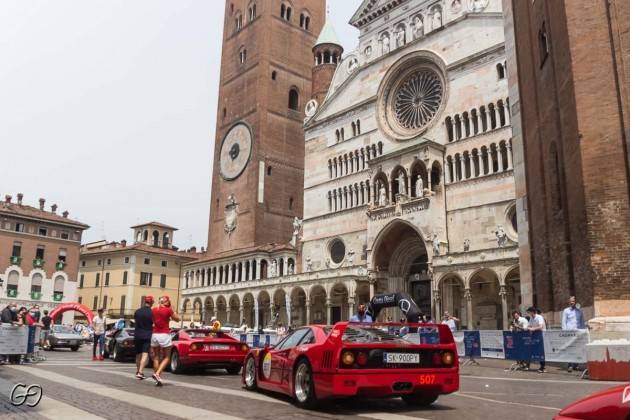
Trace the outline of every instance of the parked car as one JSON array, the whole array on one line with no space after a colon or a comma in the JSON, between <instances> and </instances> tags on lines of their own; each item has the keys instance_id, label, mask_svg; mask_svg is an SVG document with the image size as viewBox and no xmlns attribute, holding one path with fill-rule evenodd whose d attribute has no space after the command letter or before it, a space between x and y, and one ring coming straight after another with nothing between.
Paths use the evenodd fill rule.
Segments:
<instances>
[{"instance_id":1,"label":"parked car","mask_svg":"<svg viewBox=\"0 0 630 420\"><path fill-rule=\"evenodd\" d=\"M456 346L452 334L446 325L404 324L417 334L431 334L431 344L411 341L388 331L392 324L356 324L341 321L333 326L310 326L299 328L289 333L275 346L251 350L246 359L241 379L248 390L262 389L282 393L293 397L298 406L305 408L314 408L322 398L365 396L374 397L401 397L407 404L415 406L427 406L436 401L439 396L457 391L459 387L459 370Z\"/></svg>"},{"instance_id":2,"label":"parked car","mask_svg":"<svg viewBox=\"0 0 630 420\"><path fill-rule=\"evenodd\" d=\"M597 419L616 420L627 420L630 416L630 386L626 385L622 385L603 390L590 395L567 406L553 419L556 420L593 420Z\"/></svg>"},{"instance_id":3,"label":"parked car","mask_svg":"<svg viewBox=\"0 0 630 420\"><path fill-rule=\"evenodd\" d=\"M105 339L104 357L112 357L114 361L121 362L127 359L135 358L134 328L122 328L124 329L114 330L110 333L106 334Z\"/></svg>"},{"instance_id":4,"label":"parked car","mask_svg":"<svg viewBox=\"0 0 630 420\"><path fill-rule=\"evenodd\" d=\"M44 349L49 350L53 350L57 348L69 348L73 351L77 351L83 343L83 338L70 327L59 325L53 325L50 333L48 337L48 346Z\"/></svg>"},{"instance_id":5,"label":"parked car","mask_svg":"<svg viewBox=\"0 0 630 420\"><path fill-rule=\"evenodd\" d=\"M235 375L240 372L243 362L249 350L249 346L223 332L216 332L209 329L181 329L172 333L173 347L170 364L171 371L176 374L182 373L188 368L194 367L207 368L225 368L229 374Z\"/></svg>"}]
</instances>

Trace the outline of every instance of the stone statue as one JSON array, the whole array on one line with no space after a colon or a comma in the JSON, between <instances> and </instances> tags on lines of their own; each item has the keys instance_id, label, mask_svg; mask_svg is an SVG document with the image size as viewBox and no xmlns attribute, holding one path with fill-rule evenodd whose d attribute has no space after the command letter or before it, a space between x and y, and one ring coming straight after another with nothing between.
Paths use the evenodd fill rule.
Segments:
<instances>
[{"instance_id":1,"label":"stone statue","mask_svg":"<svg viewBox=\"0 0 630 420\"><path fill-rule=\"evenodd\" d=\"M272 259L270 266L269 273L269 277L276 277L277 275L277 261L274 259Z\"/></svg>"},{"instance_id":2,"label":"stone statue","mask_svg":"<svg viewBox=\"0 0 630 420\"><path fill-rule=\"evenodd\" d=\"M415 191L417 199L418 198L420 198L424 196L424 189L423 180L421 176L419 175L417 176L416 185L416 191Z\"/></svg>"},{"instance_id":3,"label":"stone statue","mask_svg":"<svg viewBox=\"0 0 630 420\"><path fill-rule=\"evenodd\" d=\"M354 264L354 257L355 253L351 248L348 252L347 258L347 262L348 266L353 266Z\"/></svg>"},{"instance_id":4,"label":"stone statue","mask_svg":"<svg viewBox=\"0 0 630 420\"><path fill-rule=\"evenodd\" d=\"M440 241L437 234L435 232L432 239L433 251L434 256L439 256L440 254Z\"/></svg>"},{"instance_id":5,"label":"stone statue","mask_svg":"<svg viewBox=\"0 0 630 420\"><path fill-rule=\"evenodd\" d=\"M390 42L389 35L384 35L382 39L383 53L384 54L386 54L390 52Z\"/></svg>"},{"instance_id":6,"label":"stone statue","mask_svg":"<svg viewBox=\"0 0 630 420\"><path fill-rule=\"evenodd\" d=\"M302 225L303 221L301 220L297 217L295 217L293 223L293 232L292 236L291 245L295 247L296 246L299 239L301 239L300 236L300 232Z\"/></svg>"},{"instance_id":7,"label":"stone statue","mask_svg":"<svg viewBox=\"0 0 630 420\"><path fill-rule=\"evenodd\" d=\"M349 74L353 73L359 66L359 62L357 58L355 57L354 57L349 60L348 67L347 66L348 72Z\"/></svg>"},{"instance_id":8,"label":"stone statue","mask_svg":"<svg viewBox=\"0 0 630 420\"><path fill-rule=\"evenodd\" d=\"M497 230L495 233L497 240L498 247L503 247L506 245L507 241L507 235L503 227L504 226L499 225L498 227L497 225Z\"/></svg>"},{"instance_id":9,"label":"stone statue","mask_svg":"<svg viewBox=\"0 0 630 420\"><path fill-rule=\"evenodd\" d=\"M387 193L385 187L383 183L380 183L379 194L379 206L385 206L388 204L387 201Z\"/></svg>"},{"instance_id":10,"label":"stone statue","mask_svg":"<svg viewBox=\"0 0 630 420\"><path fill-rule=\"evenodd\" d=\"M432 21L432 30L434 30L442 26L442 17L441 10L439 7L434 9L434 11Z\"/></svg>"},{"instance_id":11,"label":"stone statue","mask_svg":"<svg viewBox=\"0 0 630 420\"><path fill-rule=\"evenodd\" d=\"M401 171L397 179L398 181L398 190L400 195L406 195L406 178L405 174Z\"/></svg>"},{"instance_id":12,"label":"stone statue","mask_svg":"<svg viewBox=\"0 0 630 420\"><path fill-rule=\"evenodd\" d=\"M465 239L464 242L464 252L468 252L470 249L470 241L469 239Z\"/></svg>"},{"instance_id":13,"label":"stone statue","mask_svg":"<svg viewBox=\"0 0 630 420\"><path fill-rule=\"evenodd\" d=\"M414 19L413 24L414 28L413 31L414 39L418 39L424 35L424 29L423 22L421 16L417 15Z\"/></svg>"},{"instance_id":14,"label":"stone statue","mask_svg":"<svg viewBox=\"0 0 630 420\"><path fill-rule=\"evenodd\" d=\"M291 275L295 274L294 266L293 263L289 263L288 266L287 271L287 275Z\"/></svg>"},{"instance_id":15,"label":"stone statue","mask_svg":"<svg viewBox=\"0 0 630 420\"><path fill-rule=\"evenodd\" d=\"M451 3L451 10L455 13L457 13L461 11L462 7L461 0L453 0Z\"/></svg>"},{"instance_id":16,"label":"stone statue","mask_svg":"<svg viewBox=\"0 0 630 420\"><path fill-rule=\"evenodd\" d=\"M484 10L488 5L488 0L469 0L469 10L473 12L480 12Z\"/></svg>"},{"instance_id":17,"label":"stone statue","mask_svg":"<svg viewBox=\"0 0 630 420\"><path fill-rule=\"evenodd\" d=\"M330 258L326 258L325 260L325 264L326 268L330 268L331 262Z\"/></svg>"},{"instance_id":18,"label":"stone statue","mask_svg":"<svg viewBox=\"0 0 630 420\"><path fill-rule=\"evenodd\" d=\"M405 45L405 27L401 25L396 33L396 46L397 48L401 47Z\"/></svg>"},{"instance_id":19,"label":"stone statue","mask_svg":"<svg viewBox=\"0 0 630 420\"><path fill-rule=\"evenodd\" d=\"M227 201L227 205L225 206L224 217L224 231L229 235L235 230L237 225L238 211L238 204L234 194L229 194Z\"/></svg>"},{"instance_id":20,"label":"stone statue","mask_svg":"<svg viewBox=\"0 0 630 420\"><path fill-rule=\"evenodd\" d=\"M312 269L312 261L310 257L306 257L305 261L306 263L306 272L310 272Z\"/></svg>"}]
</instances>

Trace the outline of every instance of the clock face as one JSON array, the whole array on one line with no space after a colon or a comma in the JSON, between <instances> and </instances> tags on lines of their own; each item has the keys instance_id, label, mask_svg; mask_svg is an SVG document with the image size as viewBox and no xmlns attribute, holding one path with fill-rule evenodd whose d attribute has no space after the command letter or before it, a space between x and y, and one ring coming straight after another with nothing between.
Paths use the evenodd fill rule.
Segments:
<instances>
[{"instance_id":1,"label":"clock face","mask_svg":"<svg viewBox=\"0 0 630 420\"><path fill-rule=\"evenodd\" d=\"M224 138L221 149L220 156L220 171L223 178L227 180L233 180L239 177L249 162L252 146L252 135L248 126L243 123L236 123L228 132Z\"/></svg>"}]
</instances>

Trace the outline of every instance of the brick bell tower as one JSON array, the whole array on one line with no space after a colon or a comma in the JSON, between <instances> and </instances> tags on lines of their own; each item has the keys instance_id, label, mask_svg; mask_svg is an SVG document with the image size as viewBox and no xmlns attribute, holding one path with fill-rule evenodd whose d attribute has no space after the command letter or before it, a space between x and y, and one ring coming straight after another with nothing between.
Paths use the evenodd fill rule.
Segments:
<instances>
[{"instance_id":1,"label":"brick bell tower","mask_svg":"<svg viewBox=\"0 0 630 420\"><path fill-rule=\"evenodd\" d=\"M338 65L340 63L343 52L343 48L340 43L333 27L328 18L312 50L314 57L315 64L312 70L312 97L321 105L326 96Z\"/></svg>"},{"instance_id":2,"label":"brick bell tower","mask_svg":"<svg viewBox=\"0 0 630 420\"><path fill-rule=\"evenodd\" d=\"M292 224L294 217L302 218L303 206L304 136L303 129L305 103L311 98L312 48L325 20L325 0L226 0L225 6L224 30L209 223L208 250L210 257L220 257L227 251L245 250L269 243L288 243L292 235Z\"/></svg>"}]
</instances>

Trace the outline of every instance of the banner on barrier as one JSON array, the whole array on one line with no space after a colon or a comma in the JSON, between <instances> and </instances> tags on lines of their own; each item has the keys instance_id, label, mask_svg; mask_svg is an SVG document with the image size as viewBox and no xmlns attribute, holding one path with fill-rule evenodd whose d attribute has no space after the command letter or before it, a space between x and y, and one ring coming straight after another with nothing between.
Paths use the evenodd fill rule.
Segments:
<instances>
[{"instance_id":1,"label":"banner on barrier","mask_svg":"<svg viewBox=\"0 0 630 420\"><path fill-rule=\"evenodd\" d=\"M464 337L465 355L469 357L480 357L481 355L480 336L479 331L464 331Z\"/></svg>"},{"instance_id":2,"label":"banner on barrier","mask_svg":"<svg viewBox=\"0 0 630 420\"><path fill-rule=\"evenodd\" d=\"M33 353L39 351L39 339L41 335L41 327L29 326L28 329L28 338L27 353Z\"/></svg>"},{"instance_id":3,"label":"banner on barrier","mask_svg":"<svg viewBox=\"0 0 630 420\"><path fill-rule=\"evenodd\" d=\"M457 347L457 352L459 357L465 357L466 353L465 349L466 351L464 340L464 332L462 331L456 331L452 333Z\"/></svg>"},{"instance_id":4,"label":"banner on barrier","mask_svg":"<svg viewBox=\"0 0 630 420\"><path fill-rule=\"evenodd\" d=\"M505 359L510 360L539 362L545 360L545 355L543 343L543 335L542 331L529 332L525 331L509 332L511 331L503 331L504 341Z\"/></svg>"},{"instance_id":5,"label":"banner on barrier","mask_svg":"<svg viewBox=\"0 0 630 420\"><path fill-rule=\"evenodd\" d=\"M26 353L29 339L29 328L22 326L14 326L7 324L0 324L0 354L7 355L24 354Z\"/></svg>"},{"instance_id":6,"label":"banner on barrier","mask_svg":"<svg viewBox=\"0 0 630 420\"><path fill-rule=\"evenodd\" d=\"M480 330L479 333L480 339L481 357L488 358L494 358L501 359L505 358L503 331L487 330Z\"/></svg>"},{"instance_id":7,"label":"banner on barrier","mask_svg":"<svg viewBox=\"0 0 630 420\"><path fill-rule=\"evenodd\" d=\"M586 352L586 345L589 341L588 330L567 331L557 330L550 330L543 333L545 360L553 362L587 363Z\"/></svg>"}]
</instances>

